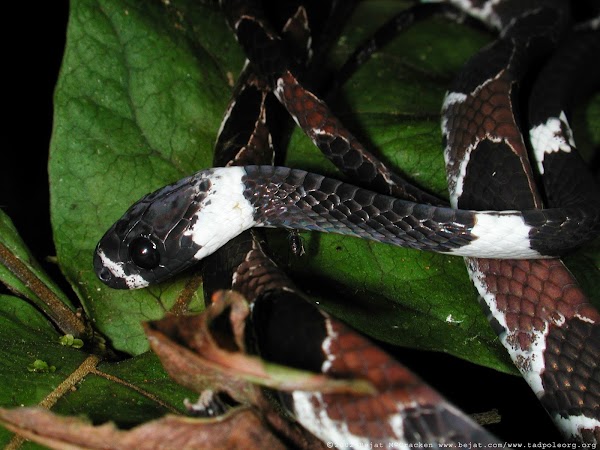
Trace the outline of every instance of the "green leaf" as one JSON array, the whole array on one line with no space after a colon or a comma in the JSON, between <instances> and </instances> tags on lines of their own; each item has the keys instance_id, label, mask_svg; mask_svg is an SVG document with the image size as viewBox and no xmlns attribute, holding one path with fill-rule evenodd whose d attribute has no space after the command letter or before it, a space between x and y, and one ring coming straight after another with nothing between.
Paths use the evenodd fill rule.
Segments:
<instances>
[{"instance_id":1,"label":"green leaf","mask_svg":"<svg viewBox=\"0 0 600 450\"><path fill-rule=\"evenodd\" d=\"M24 243L8 217L0 210L0 280L12 291L28 299L39 308L65 333L71 333L81 337L90 337L92 333L80 317L74 312L73 307L66 295L60 289L49 277L33 257ZM37 369L32 366L34 370L42 369L38 365Z\"/></svg>"},{"instance_id":2,"label":"green leaf","mask_svg":"<svg viewBox=\"0 0 600 450\"><path fill-rule=\"evenodd\" d=\"M0 406L11 408L34 405L40 405L62 414L85 415L97 424L110 420L122 426L131 426L159 417L168 412L183 412L185 397L195 398L195 394L177 385L169 378L154 354L147 354L118 363L99 362L99 358L60 343L59 335L43 314L21 299L5 295L0 297L0 383ZM11 439L10 433L0 427L0 446L4 447Z\"/></svg>"},{"instance_id":3,"label":"green leaf","mask_svg":"<svg viewBox=\"0 0 600 450\"><path fill-rule=\"evenodd\" d=\"M28 248L21 238L9 217L0 209L0 244L6 251L9 258L12 257L19 261L23 264L25 270L56 295L63 304L73 307L68 298L43 270L35 260ZM10 267L10 261L6 261L5 253L3 252L0 258L0 280L13 291L31 300L39 305L43 305L43 301L39 297L27 284L23 282L22 277L18 277Z\"/></svg>"},{"instance_id":4,"label":"green leaf","mask_svg":"<svg viewBox=\"0 0 600 450\"><path fill-rule=\"evenodd\" d=\"M85 358L84 354L66 349L58 344L56 331L43 315L30 305L19 298L4 295L0 297L0 362L0 405L10 407L37 404L54 391L57 385L80 365ZM28 368L38 360L57 367L54 372L32 371ZM0 446L4 447L11 440L11 433L0 427Z\"/></svg>"},{"instance_id":5,"label":"green leaf","mask_svg":"<svg viewBox=\"0 0 600 450\"><path fill-rule=\"evenodd\" d=\"M188 398L195 401L197 394L178 385L168 376L156 356L150 352L121 362L101 362L96 366L96 370L85 377L84 381L78 384L77 389L60 398L53 410L58 413L71 416L84 414L95 423L115 422L122 428L127 428L162 416L167 413L185 413L184 400Z\"/></svg>"},{"instance_id":6,"label":"green leaf","mask_svg":"<svg viewBox=\"0 0 600 450\"><path fill-rule=\"evenodd\" d=\"M241 69L244 60L221 14L201 2L178 0L155 2L77 0L72 3L66 53L56 94L55 127L52 142L50 168L53 225L58 258L65 274L79 295L89 316L116 348L136 355L148 349L139 322L158 318L174 303L184 287L187 275L153 288L132 292L112 291L101 284L92 272L92 254L99 237L141 195L211 164L212 148L231 90L229 79ZM273 234L272 244L301 285L319 304L370 335L393 344L445 351L477 363L507 371L514 370L481 312L461 258L434 255L336 236L304 235L308 254L300 260L290 260L284 239ZM428 20L406 32L359 70L332 102L332 107L365 144L424 187L445 196L445 181L439 120L439 110L446 87L465 60L490 39L489 35L441 20ZM339 64L363 37L389 17L390 12L407 6L404 2L371 1L362 2L333 51L332 60ZM293 134L285 164L328 174L341 176L302 133L297 131ZM583 273L598 269L585 262Z\"/></svg>"},{"instance_id":7,"label":"green leaf","mask_svg":"<svg viewBox=\"0 0 600 450\"><path fill-rule=\"evenodd\" d=\"M137 292L114 292L101 285L92 271L92 254L96 243L108 226L117 219L132 201L149 191L210 164L210 152L229 93L228 81L229 60L241 61L239 50L218 12L201 7L188 10L184 7L187 2L159 3L79 0L71 4L67 46L55 97L55 126L51 147L50 171L52 200L51 213L58 259L65 274L82 299L87 313L118 349L137 355L148 348L140 322L158 318L176 301L184 283L175 281L150 290ZM200 41L197 32L209 38Z\"/></svg>"}]
</instances>

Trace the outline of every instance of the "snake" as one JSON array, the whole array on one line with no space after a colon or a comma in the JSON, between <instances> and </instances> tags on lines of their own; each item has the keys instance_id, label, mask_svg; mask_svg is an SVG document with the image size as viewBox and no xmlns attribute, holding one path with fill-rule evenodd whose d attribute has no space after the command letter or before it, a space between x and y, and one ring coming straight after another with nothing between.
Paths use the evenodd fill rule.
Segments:
<instances>
[{"instance_id":1,"label":"snake","mask_svg":"<svg viewBox=\"0 0 600 450\"><path fill-rule=\"evenodd\" d=\"M203 261L202 270L205 299L211 299L218 290L231 289L238 291L251 305L251 318L247 322L248 347L268 361L337 378L366 379L376 387L377 392L368 396L358 395L275 391L276 400L307 432L286 434L287 438L302 449L323 445L310 441L332 442L339 446L350 444L365 447L376 443L454 443L471 441L489 444L499 442L490 433L449 402L417 376L371 341L315 306L268 255L265 242L254 229L237 236ZM263 139L270 134L273 124L265 118L273 115L267 97L272 94L266 83L247 64L237 82L231 103L227 109L215 147L215 163L226 166L273 161L274 139ZM195 415L211 416L221 414L228 408L219 394L206 390L192 410ZM290 19L312 29L316 25L305 24L306 14L293 14ZM297 237L293 234L290 239L291 251L299 255ZM383 402L395 406L384 411L379 407ZM239 129L241 123L253 125L244 131ZM240 90L251 95L239 95Z\"/></svg>"},{"instance_id":2,"label":"snake","mask_svg":"<svg viewBox=\"0 0 600 450\"><path fill-rule=\"evenodd\" d=\"M591 216L587 208L556 208L541 210L480 212L419 204L376 193L333 179L301 170L274 166L244 166L203 170L146 196L128 210L123 219L115 224L101 241L96 253L95 266L102 281L114 288L139 288L162 281L198 262L247 229L255 227L275 227L342 234L399 246L454 255L487 258L515 258L528 259L554 256L573 249L594 238L600 230L595 212Z\"/></svg>"},{"instance_id":3,"label":"snake","mask_svg":"<svg viewBox=\"0 0 600 450\"><path fill-rule=\"evenodd\" d=\"M565 22L567 3L546 10L538 3L538 12L524 11L521 21L482 8L478 11L505 33L503 38L496 41L466 65L476 65L493 59L494 63L480 72L479 78L457 78L447 93L442 110L442 125L451 204L457 207L489 208L498 209L509 205L523 208L553 206L575 195L597 202L598 190L576 150L568 118L567 86L598 82L585 80L580 74L589 69L591 79L600 77L600 68L590 62L600 50L600 34L596 25L576 31L568 31ZM511 358L558 428L567 439L596 443L600 441L600 369L595 361L600 353L600 316L579 287L573 276L559 259L521 261L465 258L467 269L490 321ZM555 54L539 73L530 95L528 109L528 132L538 174L544 174L544 199L537 191L528 159L525 140L519 131L518 106L513 106L517 82L529 68L538 64L538 59L522 55L531 43L531 30L540 23L535 20L541 14L551 16L552 34L539 29L538 42L552 40L551 48L558 44L561 26L565 35ZM464 125L478 123L477 116L491 124L473 133L463 133ZM511 164L520 170L509 171L510 179L503 179L499 170ZM502 189L503 183L508 183L512 189Z\"/></svg>"},{"instance_id":4,"label":"snake","mask_svg":"<svg viewBox=\"0 0 600 450\"><path fill-rule=\"evenodd\" d=\"M453 144L469 134L460 125L470 126L479 109L468 103L471 97L478 101L488 81L498 81L496 74L512 73L529 54L519 54L517 43L532 43L530 27L546 15L562 20L555 7L530 6L518 20L513 16L507 21L492 8L497 3L503 6L512 2L488 2L474 13L500 30L500 39L484 51L493 56L495 73L476 66L477 58L469 62L444 102L442 127L445 143L451 193L452 208L400 199L311 173L283 167L253 166L218 168L204 170L146 196L128 210L100 241L96 250L94 264L99 278L111 287L131 289L162 281L206 257L247 228L271 226L339 233L407 247L475 258L551 258L594 238L598 233L598 198L592 184L592 194L561 198L567 205L539 210L541 204L537 199L516 210L511 202L503 199L482 208L490 210L457 209L465 204L467 208L480 208L469 199L464 201L462 194L468 191L467 175L474 165L478 148L501 147L514 154L513 144L494 128L482 117L483 138L476 136L476 144L460 145ZM285 68L261 67L272 79L276 94L282 103L301 102L294 94L300 86ZM314 142L334 153L347 155L347 145L353 138L341 132L341 137L316 123L312 126ZM259 47L271 51L271 38L259 26L255 29L246 25L237 33ZM548 120L532 133L535 139L548 134L553 145L557 142L556 123L562 128L569 129L563 113L557 120ZM598 407L592 407L592 412L580 420L586 430L593 429ZM456 159L451 154L454 148L471 148L465 158ZM309 97L295 110L310 111L316 100ZM296 122L329 118L320 112L316 117L295 115ZM473 263L470 271L482 280L480 263ZM535 192L528 180L523 183L522 192ZM541 36L545 38L550 27L539 26ZM545 157L540 165L543 171L551 158ZM376 174L390 185L388 176ZM263 56L258 62L272 59Z\"/></svg>"}]
</instances>

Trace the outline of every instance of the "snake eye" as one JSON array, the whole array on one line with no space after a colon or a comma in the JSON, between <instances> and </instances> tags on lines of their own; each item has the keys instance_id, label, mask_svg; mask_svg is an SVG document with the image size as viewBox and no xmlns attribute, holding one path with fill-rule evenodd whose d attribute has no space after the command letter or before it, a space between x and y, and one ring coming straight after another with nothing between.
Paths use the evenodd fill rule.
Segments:
<instances>
[{"instance_id":1,"label":"snake eye","mask_svg":"<svg viewBox=\"0 0 600 450\"><path fill-rule=\"evenodd\" d=\"M160 260L160 255L155 243L147 237L138 237L131 241L129 245L129 256L134 263L141 268L150 270L158 267Z\"/></svg>"}]
</instances>

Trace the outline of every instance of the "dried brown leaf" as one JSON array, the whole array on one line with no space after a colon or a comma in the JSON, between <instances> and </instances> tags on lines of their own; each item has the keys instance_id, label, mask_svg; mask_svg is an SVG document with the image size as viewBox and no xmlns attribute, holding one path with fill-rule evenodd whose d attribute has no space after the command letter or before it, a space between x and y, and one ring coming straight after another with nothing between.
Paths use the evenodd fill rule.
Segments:
<instances>
[{"instance_id":1,"label":"dried brown leaf","mask_svg":"<svg viewBox=\"0 0 600 450\"><path fill-rule=\"evenodd\" d=\"M197 419L178 416L166 416L128 430L119 430L111 423L95 426L77 418L60 416L39 408L23 408L14 410L0 409L0 420L5 427L29 439L54 449L150 450L155 449L175 448L179 450L206 448L217 449L283 449L287 448L278 437L273 434L256 412L247 408L239 408L217 419Z\"/></svg>"},{"instance_id":2,"label":"dried brown leaf","mask_svg":"<svg viewBox=\"0 0 600 450\"><path fill-rule=\"evenodd\" d=\"M369 382L359 379L343 380L333 379L326 376L269 363L258 357L245 354L243 346L244 326L248 311L247 302L236 292L217 293L212 304L204 313L194 316L168 316L160 320L147 323L145 329L153 351L158 355L169 374L181 384L200 393L206 389L225 391L233 398L242 403L256 404L257 391L254 384L284 391L294 390L364 394L374 393L375 389Z\"/></svg>"}]
</instances>

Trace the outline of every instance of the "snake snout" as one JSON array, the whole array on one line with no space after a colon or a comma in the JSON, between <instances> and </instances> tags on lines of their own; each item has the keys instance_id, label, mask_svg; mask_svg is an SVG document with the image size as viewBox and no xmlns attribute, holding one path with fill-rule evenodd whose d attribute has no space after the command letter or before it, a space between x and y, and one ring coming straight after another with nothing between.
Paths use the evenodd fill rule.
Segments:
<instances>
[{"instance_id":1,"label":"snake snout","mask_svg":"<svg viewBox=\"0 0 600 450\"><path fill-rule=\"evenodd\" d=\"M104 267L100 269L100 270L96 272L99 279L103 282L108 284L111 280L112 278L112 274L108 268Z\"/></svg>"},{"instance_id":2,"label":"snake snout","mask_svg":"<svg viewBox=\"0 0 600 450\"><path fill-rule=\"evenodd\" d=\"M106 263L102 256L102 250L98 247L94 255L94 259L93 263L94 271L99 280L109 287L116 289L131 289L132 287L128 285L127 280L115 273Z\"/></svg>"},{"instance_id":3,"label":"snake snout","mask_svg":"<svg viewBox=\"0 0 600 450\"><path fill-rule=\"evenodd\" d=\"M94 255L94 259L93 264L96 275L104 284L110 285L113 278L113 275L109 268L104 265L101 257L99 253L99 249L97 249Z\"/></svg>"}]
</instances>

